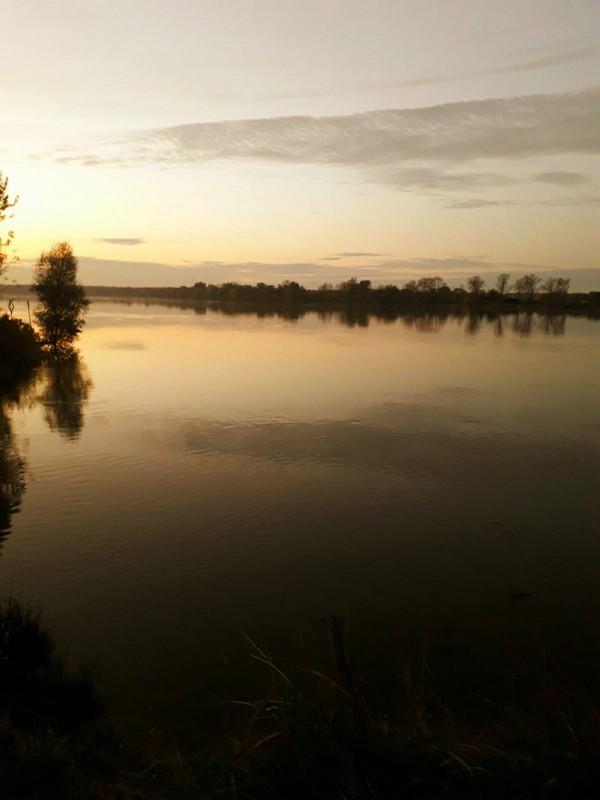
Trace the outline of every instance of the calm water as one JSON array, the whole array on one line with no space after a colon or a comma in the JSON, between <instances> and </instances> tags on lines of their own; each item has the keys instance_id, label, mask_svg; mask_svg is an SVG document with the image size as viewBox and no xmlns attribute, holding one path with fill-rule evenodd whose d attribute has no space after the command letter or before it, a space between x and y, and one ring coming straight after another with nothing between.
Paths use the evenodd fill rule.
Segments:
<instances>
[{"instance_id":1,"label":"calm water","mask_svg":"<svg viewBox=\"0 0 600 800\"><path fill-rule=\"evenodd\" d=\"M184 729L189 720L207 719L214 711L214 697L247 696L252 677L246 634L283 661L301 656L300 630L319 631L320 619L332 611L351 620L351 651L367 682L386 683L418 638L451 661L469 660L477 649L494 659L511 649L542 642L549 659L592 670L591 654L598 645L600 617L600 322L581 319L422 320L350 326L309 313L297 321L98 301L92 306L81 344L82 366L43 375L18 406L7 407L2 422L3 470L12 470L14 506L18 502L20 465L25 491L6 528L0 558L0 590L38 603L72 660L94 662L117 715L134 725Z\"/></svg>"}]
</instances>

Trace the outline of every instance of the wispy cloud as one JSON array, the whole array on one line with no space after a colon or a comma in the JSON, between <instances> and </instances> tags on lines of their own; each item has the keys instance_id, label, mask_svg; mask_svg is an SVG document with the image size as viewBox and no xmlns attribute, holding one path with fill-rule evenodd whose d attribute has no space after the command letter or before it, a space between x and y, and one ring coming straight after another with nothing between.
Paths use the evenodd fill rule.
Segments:
<instances>
[{"instance_id":1,"label":"wispy cloud","mask_svg":"<svg viewBox=\"0 0 600 800\"><path fill-rule=\"evenodd\" d=\"M134 246L142 244L146 241L140 238L103 238L95 238L93 241L106 244L122 246Z\"/></svg>"},{"instance_id":2,"label":"wispy cloud","mask_svg":"<svg viewBox=\"0 0 600 800\"><path fill-rule=\"evenodd\" d=\"M533 180L559 186L568 187L582 185L590 181L589 175L580 172L564 171L548 171L532 175Z\"/></svg>"},{"instance_id":3,"label":"wispy cloud","mask_svg":"<svg viewBox=\"0 0 600 800\"><path fill-rule=\"evenodd\" d=\"M81 148L67 148L53 155L58 162L76 162L90 166L191 165L219 161L273 162L283 164L313 164L358 170L367 180L401 190L425 193L450 192L496 186L507 186L519 182L506 169L511 162L533 157L599 154L600 86L574 93L535 95L510 98L451 103L422 108L381 110L336 117L297 116L188 124L136 133L119 141ZM566 186L570 179L566 171L537 173L550 182ZM493 171L477 169L483 159L498 163L499 168Z\"/></svg>"},{"instance_id":4,"label":"wispy cloud","mask_svg":"<svg viewBox=\"0 0 600 800\"><path fill-rule=\"evenodd\" d=\"M600 53L600 47L586 47L563 52L550 54L490 68L425 76L415 78L394 80L386 83L367 83L361 84L349 83L331 89L316 89L308 91L290 91L271 93L267 97L279 99L304 99L344 94L371 93L382 90L419 88L435 85L452 83L456 81L487 76L525 72L544 69L592 58Z\"/></svg>"},{"instance_id":5,"label":"wispy cloud","mask_svg":"<svg viewBox=\"0 0 600 800\"><path fill-rule=\"evenodd\" d=\"M600 205L600 195L585 195L577 197L556 198L539 201L541 205L552 206L595 206Z\"/></svg>"},{"instance_id":6,"label":"wispy cloud","mask_svg":"<svg viewBox=\"0 0 600 800\"><path fill-rule=\"evenodd\" d=\"M371 252L342 252L331 256L321 258L319 261L333 261L347 259L367 257L382 257L390 255L388 254L379 253Z\"/></svg>"},{"instance_id":7,"label":"wispy cloud","mask_svg":"<svg viewBox=\"0 0 600 800\"><path fill-rule=\"evenodd\" d=\"M339 166L374 167L418 160L467 163L481 158L516 158L563 153L600 153L600 139L597 126L600 109L600 86L577 93L542 95L452 103L416 109L394 109L331 117L299 116L189 124L143 132L121 141L109 143L95 153L76 151L57 156L56 160L102 163L158 164L200 163L215 160L254 160L296 163L318 163Z\"/></svg>"},{"instance_id":8,"label":"wispy cloud","mask_svg":"<svg viewBox=\"0 0 600 800\"><path fill-rule=\"evenodd\" d=\"M468 198L463 200L455 199L443 202L443 207L450 209L473 209L489 207L494 207L515 204L511 201L490 200L481 198Z\"/></svg>"},{"instance_id":9,"label":"wispy cloud","mask_svg":"<svg viewBox=\"0 0 600 800\"><path fill-rule=\"evenodd\" d=\"M485 75L507 73L536 70L548 67L558 66L575 61L582 60L600 54L600 47L588 47L557 54L553 54L508 65L483 71L476 74Z\"/></svg>"}]
</instances>

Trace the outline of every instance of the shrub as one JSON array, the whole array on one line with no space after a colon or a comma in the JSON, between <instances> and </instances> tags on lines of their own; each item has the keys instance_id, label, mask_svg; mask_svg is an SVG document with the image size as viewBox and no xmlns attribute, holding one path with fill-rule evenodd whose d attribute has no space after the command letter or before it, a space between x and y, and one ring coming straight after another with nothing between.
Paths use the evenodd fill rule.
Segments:
<instances>
[{"instance_id":1,"label":"shrub","mask_svg":"<svg viewBox=\"0 0 600 800\"><path fill-rule=\"evenodd\" d=\"M42 357L42 350L38 339L31 326L17 319L12 319L3 314L0 318L0 392L7 384L27 377L40 364Z\"/></svg>"}]
</instances>

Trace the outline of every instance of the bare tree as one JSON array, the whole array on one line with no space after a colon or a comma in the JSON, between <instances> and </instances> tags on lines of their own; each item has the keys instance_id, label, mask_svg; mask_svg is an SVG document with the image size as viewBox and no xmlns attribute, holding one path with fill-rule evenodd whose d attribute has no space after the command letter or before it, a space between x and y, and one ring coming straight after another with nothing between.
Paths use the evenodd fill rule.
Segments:
<instances>
[{"instance_id":1,"label":"bare tree","mask_svg":"<svg viewBox=\"0 0 600 800\"><path fill-rule=\"evenodd\" d=\"M553 301L557 301L565 298L568 293L570 286L570 279L559 277L558 278L550 277L541 285L541 290L546 293L549 300Z\"/></svg>"},{"instance_id":2,"label":"bare tree","mask_svg":"<svg viewBox=\"0 0 600 800\"><path fill-rule=\"evenodd\" d=\"M431 292L438 291L446 285L445 281L440 276L426 276L419 279L416 285L417 291L424 292Z\"/></svg>"},{"instance_id":3,"label":"bare tree","mask_svg":"<svg viewBox=\"0 0 600 800\"><path fill-rule=\"evenodd\" d=\"M469 292L473 295L479 296L483 293L485 285L485 280L478 275L474 275L467 280L467 284L469 288Z\"/></svg>"},{"instance_id":4,"label":"bare tree","mask_svg":"<svg viewBox=\"0 0 600 800\"><path fill-rule=\"evenodd\" d=\"M519 295L521 297L528 302L532 302L535 298L542 278L532 273L531 274L527 274L518 279L515 284L515 289Z\"/></svg>"},{"instance_id":5,"label":"bare tree","mask_svg":"<svg viewBox=\"0 0 600 800\"><path fill-rule=\"evenodd\" d=\"M499 274L496 280L496 289L501 296L505 294L508 289L510 277L510 274L504 272Z\"/></svg>"}]
</instances>

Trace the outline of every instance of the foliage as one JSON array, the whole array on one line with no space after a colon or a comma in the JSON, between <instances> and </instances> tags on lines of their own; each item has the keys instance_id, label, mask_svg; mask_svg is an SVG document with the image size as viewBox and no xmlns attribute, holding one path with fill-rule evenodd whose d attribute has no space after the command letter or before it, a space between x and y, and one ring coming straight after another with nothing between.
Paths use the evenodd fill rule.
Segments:
<instances>
[{"instance_id":1,"label":"foliage","mask_svg":"<svg viewBox=\"0 0 600 800\"><path fill-rule=\"evenodd\" d=\"M71 351L73 343L84 325L84 316L89 305L84 288L77 281L77 261L70 246L66 241L55 244L48 252L42 252L35 274L33 289L39 300L39 305L35 315L41 329L44 342L56 355L63 355Z\"/></svg>"},{"instance_id":2,"label":"foliage","mask_svg":"<svg viewBox=\"0 0 600 800\"><path fill-rule=\"evenodd\" d=\"M2 172L0 172L0 223L4 222L10 215L6 213L17 204L18 196L11 200L8 195L8 179L3 176ZM14 232L9 230L4 240L0 234L0 278L2 278L8 266L8 255L5 250L10 244L14 236Z\"/></svg>"},{"instance_id":3,"label":"foliage","mask_svg":"<svg viewBox=\"0 0 600 800\"><path fill-rule=\"evenodd\" d=\"M42 356L40 344L31 326L17 319L10 319L6 314L0 317L0 393L14 382L26 377L40 364Z\"/></svg>"}]
</instances>

